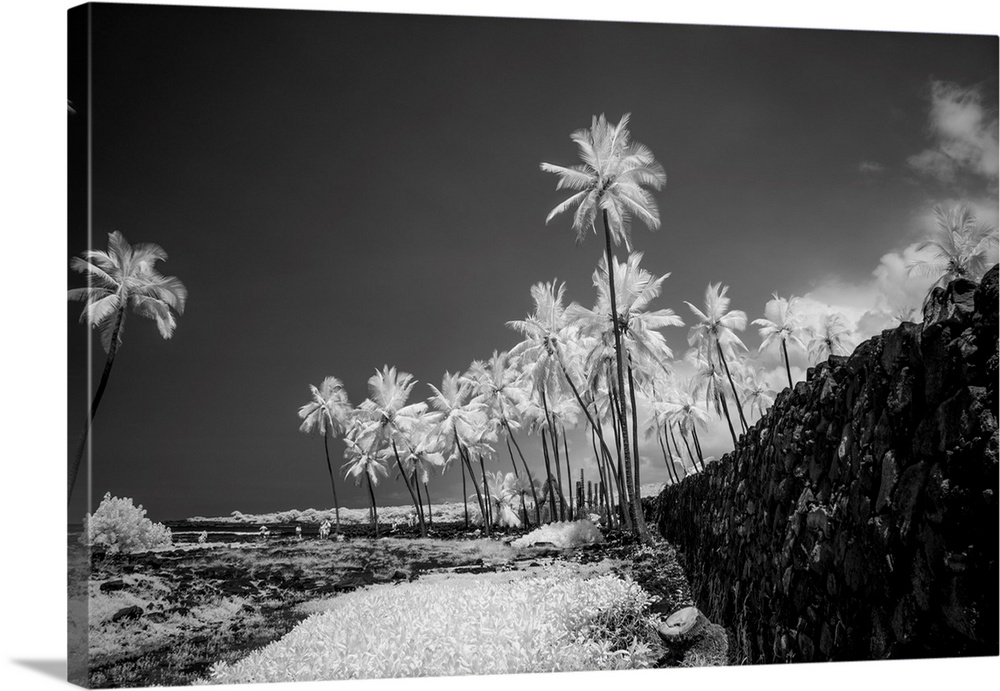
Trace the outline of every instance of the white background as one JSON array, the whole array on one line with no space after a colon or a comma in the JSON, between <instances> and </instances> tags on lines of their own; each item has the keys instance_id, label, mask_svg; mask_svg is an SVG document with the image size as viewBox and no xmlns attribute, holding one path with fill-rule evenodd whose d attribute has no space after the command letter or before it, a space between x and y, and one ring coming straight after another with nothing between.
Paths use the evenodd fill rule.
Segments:
<instances>
[{"instance_id":1,"label":"white background","mask_svg":"<svg viewBox=\"0 0 1000 691\"><path fill-rule=\"evenodd\" d=\"M66 241L65 236L66 10L77 3L42 0L14 0L0 9L0 71L0 120L2 124L0 264L7 279L1 316L3 364L0 391L0 491L5 500L0 517L2 604L0 610L0 683L7 689L51 689L65 686L65 448ZM417 0L410 2L211 1L186 4L528 17L647 21L656 22L998 34L999 2L956 0L932 3L843 0L831 3L702 0L681 7L652 2L562 2L521 0L464 2ZM778 688L841 689L846 685L866 688L943 688L958 683L980 687L1000 672L998 657L967 660L777 666L690 670L652 670L609 675L601 673L338 683L337 688L420 691L461 689L472 683L489 691L516 684L530 690L565 686L655 688L694 684L710 688ZM262 688L289 691L335 686L323 682L304 685L279 684L221 689Z\"/></svg>"}]
</instances>

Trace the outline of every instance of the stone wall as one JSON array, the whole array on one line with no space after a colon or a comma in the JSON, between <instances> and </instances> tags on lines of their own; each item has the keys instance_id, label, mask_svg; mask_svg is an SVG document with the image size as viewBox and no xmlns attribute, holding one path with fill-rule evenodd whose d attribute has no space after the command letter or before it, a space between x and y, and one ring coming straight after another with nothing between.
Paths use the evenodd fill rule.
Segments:
<instances>
[{"instance_id":1,"label":"stone wall","mask_svg":"<svg viewBox=\"0 0 1000 691\"><path fill-rule=\"evenodd\" d=\"M997 270L994 266L979 286L963 279L935 292L925 309L923 325L905 324L861 344L849 358L834 357L809 371L807 380L780 394L770 412L743 437L736 450L701 473L663 491L651 507L658 530L682 552L697 606L712 620L729 628L737 658L745 662L808 661L998 654Z\"/></svg>"}]
</instances>

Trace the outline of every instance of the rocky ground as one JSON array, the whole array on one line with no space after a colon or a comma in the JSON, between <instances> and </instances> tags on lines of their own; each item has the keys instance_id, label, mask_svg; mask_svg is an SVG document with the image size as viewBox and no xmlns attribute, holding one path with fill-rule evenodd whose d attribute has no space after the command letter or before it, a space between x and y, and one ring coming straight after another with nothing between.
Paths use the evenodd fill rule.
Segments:
<instances>
[{"instance_id":1,"label":"rocky ground","mask_svg":"<svg viewBox=\"0 0 1000 691\"><path fill-rule=\"evenodd\" d=\"M630 576L659 599L652 610L664 616L691 603L688 583L670 545L643 546L627 538L609 536L605 544L562 550L543 544L518 551L506 544L511 536L487 541L459 526L438 526L436 539L396 536L376 541L359 535L340 542L332 540L281 538L240 543L188 544L172 550L136 555L93 555L89 582L90 654L89 682L94 688L187 684L205 676L215 661L233 661L285 634L308 615L308 601L370 585L416 579L424 574L446 570L469 573L537 567L558 559L583 564L612 560L614 570ZM660 666L724 663L724 650L709 654L663 655Z\"/></svg>"}]
</instances>

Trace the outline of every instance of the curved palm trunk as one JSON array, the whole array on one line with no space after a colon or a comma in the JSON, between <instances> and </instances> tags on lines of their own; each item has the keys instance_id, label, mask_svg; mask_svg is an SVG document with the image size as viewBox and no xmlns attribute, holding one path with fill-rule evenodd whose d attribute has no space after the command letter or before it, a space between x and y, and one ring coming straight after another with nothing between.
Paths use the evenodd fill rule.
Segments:
<instances>
[{"instance_id":1,"label":"curved palm trunk","mask_svg":"<svg viewBox=\"0 0 1000 691\"><path fill-rule=\"evenodd\" d=\"M737 391L728 366L728 363L721 348L720 342L716 338L716 344L718 353L723 365L734 396L734 400L738 413L743 432L748 431L748 427Z\"/></svg>"},{"instance_id":2,"label":"curved palm trunk","mask_svg":"<svg viewBox=\"0 0 1000 691\"><path fill-rule=\"evenodd\" d=\"M700 441L697 433L696 426L692 423L692 435L701 465L702 472L705 470L705 465L703 453L700 445Z\"/></svg>"},{"instance_id":3,"label":"curved palm trunk","mask_svg":"<svg viewBox=\"0 0 1000 691\"><path fill-rule=\"evenodd\" d=\"M455 441L458 446L461 457L464 462L475 490L482 517L483 517L486 536L489 537L491 533L489 524L487 520L487 514L486 509L479 485L475 478L473 470L468 455L468 451L461 444L455 432Z\"/></svg>"},{"instance_id":4,"label":"curved palm trunk","mask_svg":"<svg viewBox=\"0 0 1000 691\"><path fill-rule=\"evenodd\" d=\"M481 454L477 454L477 456L481 470L481 475L483 486L483 494L485 498L485 507L486 511L485 515L485 519L488 525L492 528L493 523L492 506L492 500L488 485L487 477L484 464L483 459Z\"/></svg>"},{"instance_id":5,"label":"curved palm trunk","mask_svg":"<svg viewBox=\"0 0 1000 691\"><path fill-rule=\"evenodd\" d=\"M505 440L514 472L516 478L519 478L519 472L517 466L516 460L514 458L513 451L511 447L511 443L509 437Z\"/></svg>"},{"instance_id":6,"label":"curved palm trunk","mask_svg":"<svg viewBox=\"0 0 1000 691\"><path fill-rule=\"evenodd\" d=\"M792 377L790 371L790 367L786 341L782 338L782 349L786 368L786 372L788 379L790 389L793 388Z\"/></svg>"},{"instance_id":7,"label":"curved palm trunk","mask_svg":"<svg viewBox=\"0 0 1000 691\"><path fill-rule=\"evenodd\" d=\"M418 500L410 484L406 473L401 463L394 439L392 445L397 466L410 496L417 513L420 528L421 536L426 538L426 527L423 520L422 510L420 509Z\"/></svg>"},{"instance_id":8,"label":"curved palm trunk","mask_svg":"<svg viewBox=\"0 0 1000 691\"><path fill-rule=\"evenodd\" d=\"M428 483L424 481L424 490L427 503L428 517L428 526L433 526L432 506L431 497L430 499Z\"/></svg>"},{"instance_id":9,"label":"curved palm trunk","mask_svg":"<svg viewBox=\"0 0 1000 691\"><path fill-rule=\"evenodd\" d=\"M328 434L323 434L324 445L326 456L326 460L329 472L335 507L335 517L336 525L335 534L339 534L340 525L339 518L339 504L337 496L333 472L328 447Z\"/></svg>"},{"instance_id":10,"label":"curved palm trunk","mask_svg":"<svg viewBox=\"0 0 1000 691\"><path fill-rule=\"evenodd\" d=\"M603 431L600 425L596 424L590 413L589 408L584 402L578 390L562 360L561 355L557 351L557 360L562 370L564 377L569 384L572 391L578 403L585 414L593 432L596 431L597 437L600 442L602 453L606 453L609 459L611 455L603 435ZM597 406L594 402L595 414L597 413ZM617 443L617 433L616 431L616 445ZM600 467L600 458L598 462ZM613 429L616 429L612 424Z\"/></svg>"},{"instance_id":11,"label":"curved palm trunk","mask_svg":"<svg viewBox=\"0 0 1000 691\"><path fill-rule=\"evenodd\" d=\"M694 468L697 468L697 462L684 433L683 427L678 423L678 430L682 440L688 453L688 456L691 461ZM670 432L671 439L674 441L674 446L677 450L682 462L682 468L684 468L686 478L687 472L683 462L683 455L680 449L680 447L673 434L673 431L671 427Z\"/></svg>"},{"instance_id":12,"label":"curved palm trunk","mask_svg":"<svg viewBox=\"0 0 1000 691\"><path fill-rule=\"evenodd\" d=\"M119 310L111 337L108 355L102 375L80 438L79 442L69 469L67 503L71 499L83 455L86 449L90 429L106 387L118 348L118 339L125 313L127 304L123 304Z\"/></svg>"},{"instance_id":13,"label":"curved palm trunk","mask_svg":"<svg viewBox=\"0 0 1000 691\"><path fill-rule=\"evenodd\" d=\"M540 392L546 419L546 426L551 439L552 447L552 457L556 472L556 479L559 496L559 516L560 520L565 520L565 508L561 478L561 472L558 445L558 439L552 417L547 406L547 397L545 392L544 384Z\"/></svg>"},{"instance_id":14,"label":"curved palm trunk","mask_svg":"<svg viewBox=\"0 0 1000 691\"><path fill-rule=\"evenodd\" d=\"M607 211L602 211L605 233L609 289L615 345L618 390L624 393L624 366L622 352L620 326L618 320L616 293L614 282L614 263ZM635 533L645 541L649 540L638 492L634 492L630 498L629 507L633 520ZM620 422L624 454L624 464L626 476L626 486L631 488L633 484L631 458L629 446L628 427L627 423L623 418Z\"/></svg>"},{"instance_id":15,"label":"curved palm trunk","mask_svg":"<svg viewBox=\"0 0 1000 691\"><path fill-rule=\"evenodd\" d=\"M574 509L572 485L572 477L566 432L564 426L562 429L562 436L567 476L567 483L570 487L568 511L570 520L574 520Z\"/></svg>"},{"instance_id":16,"label":"curved palm trunk","mask_svg":"<svg viewBox=\"0 0 1000 691\"><path fill-rule=\"evenodd\" d=\"M422 526L426 526L426 522L423 507L423 502L420 491L420 483L415 469L411 475L416 496L418 511L418 516ZM423 533L426 533L426 529L424 529Z\"/></svg>"},{"instance_id":17,"label":"curved palm trunk","mask_svg":"<svg viewBox=\"0 0 1000 691\"><path fill-rule=\"evenodd\" d=\"M555 491L548 448L547 437L545 430L542 430L542 440L543 458L546 470L546 486L548 490L548 495L549 507L548 516L549 522L553 522L554 518L556 501L555 496Z\"/></svg>"},{"instance_id":18,"label":"curved palm trunk","mask_svg":"<svg viewBox=\"0 0 1000 691\"><path fill-rule=\"evenodd\" d=\"M378 538L379 534L378 529L378 525L377 506L372 484L371 476L366 472L368 490L372 509L372 521L375 538Z\"/></svg>"},{"instance_id":19,"label":"curved palm trunk","mask_svg":"<svg viewBox=\"0 0 1000 691\"><path fill-rule=\"evenodd\" d=\"M737 436L734 429L724 393L716 389L716 394L719 400L728 424L729 430L731 434L735 449L737 442Z\"/></svg>"},{"instance_id":20,"label":"curved palm trunk","mask_svg":"<svg viewBox=\"0 0 1000 691\"><path fill-rule=\"evenodd\" d=\"M659 430L657 433L657 439L662 451L664 460L667 467L668 475L672 485L678 482L675 471L672 467L673 463L672 457L668 457L667 449L664 445L663 436Z\"/></svg>"},{"instance_id":21,"label":"curved palm trunk","mask_svg":"<svg viewBox=\"0 0 1000 691\"><path fill-rule=\"evenodd\" d=\"M466 478L466 470L461 458L459 463L462 475L463 498L464 512L464 526L467 531L469 528L468 503L468 498Z\"/></svg>"},{"instance_id":22,"label":"curved palm trunk","mask_svg":"<svg viewBox=\"0 0 1000 691\"><path fill-rule=\"evenodd\" d=\"M513 442L526 472L531 488L535 509L537 525L541 525L540 508L532 474L528 466L521 450L506 419L502 420L507 430L509 441Z\"/></svg>"}]
</instances>

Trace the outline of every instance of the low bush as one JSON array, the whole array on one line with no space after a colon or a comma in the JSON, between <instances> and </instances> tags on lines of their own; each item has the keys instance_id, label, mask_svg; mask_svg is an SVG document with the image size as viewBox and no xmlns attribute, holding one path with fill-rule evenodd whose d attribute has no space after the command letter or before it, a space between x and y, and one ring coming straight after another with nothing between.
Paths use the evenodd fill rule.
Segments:
<instances>
[{"instance_id":1,"label":"low bush","mask_svg":"<svg viewBox=\"0 0 1000 691\"><path fill-rule=\"evenodd\" d=\"M572 548L583 545L600 543L604 541L600 530L589 520L585 519L571 522L557 522L544 525L515 540L511 543L514 548L522 548L541 543L549 543L560 548Z\"/></svg>"},{"instance_id":2,"label":"low bush","mask_svg":"<svg viewBox=\"0 0 1000 691\"><path fill-rule=\"evenodd\" d=\"M436 582L419 581L360 590L332 599L329 610L309 617L283 638L232 664L216 663L204 683L226 684L294 681L613 669L649 667L655 660L650 643L653 632L646 614L651 597L633 581L609 574L587 578L563 565L553 565L537 576L458 577Z\"/></svg>"},{"instance_id":3,"label":"low bush","mask_svg":"<svg viewBox=\"0 0 1000 691\"><path fill-rule=\"evenodd\" d=\"M140 505L135 507L131 498L115 498L108 492L93 515L86 514L83 521L83 531L79 539L82 544L98 547L103 547L112 553L119 552L128 553L146 551L156 548L170 546L172 542L171 531L160 523L154 523L145 517L147 511Z\"/></svg>"}]
</instances>

